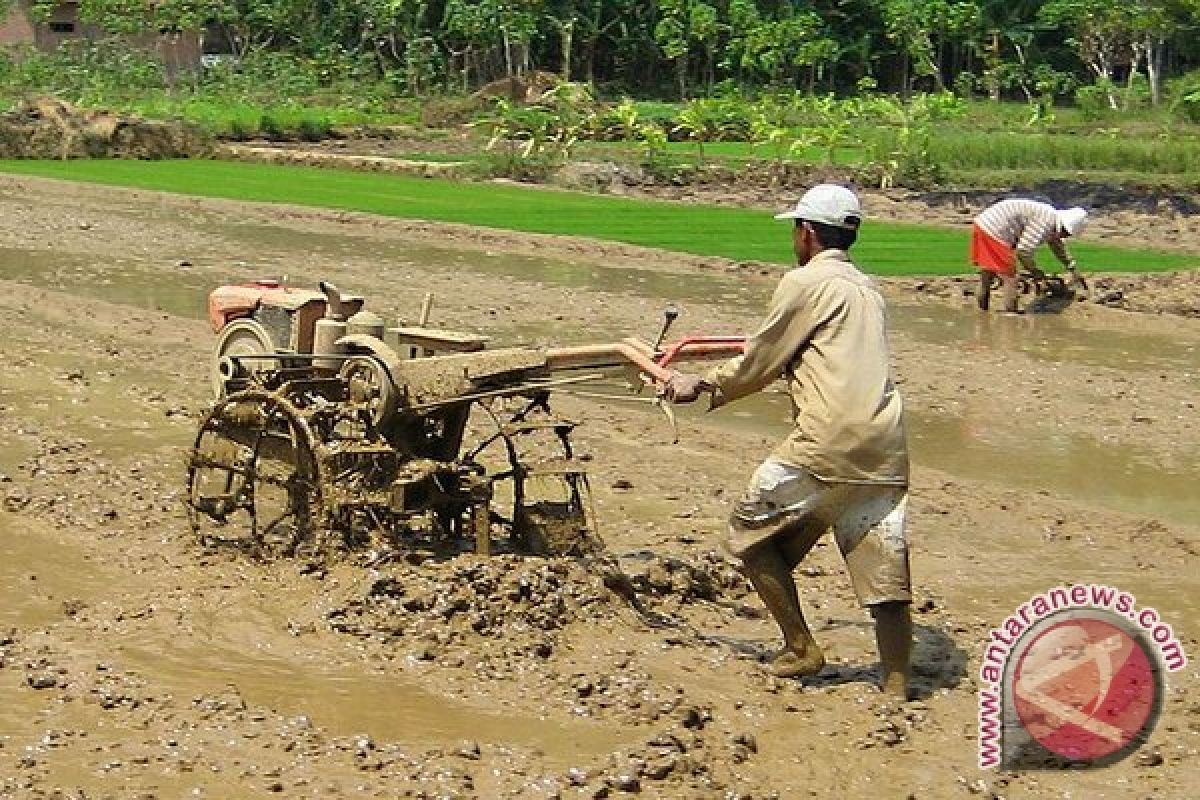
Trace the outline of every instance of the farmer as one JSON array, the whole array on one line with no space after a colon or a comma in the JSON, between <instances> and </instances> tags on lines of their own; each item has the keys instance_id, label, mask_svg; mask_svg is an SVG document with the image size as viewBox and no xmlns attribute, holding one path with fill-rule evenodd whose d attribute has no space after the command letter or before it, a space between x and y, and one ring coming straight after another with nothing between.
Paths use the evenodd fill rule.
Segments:
<instances>
[{"instance_id":1,"label":"farmer","mask_svg":"<svg viewBox=\"0 0 1200 800\"><path fill-rule=\"evenodd\" d=\"M1028 199L1012 198L997 202L979 214L973 222L970 250L971 261L980 271L980 285L977 299L980 309L988 310L993 273L1001 279L1005 312L1018 313L1017 294L1017 262L1036 276L1042 276L1035 263L1034 253L1041 244L1047 244L1061 263L1071 272L1073 284L1081 284L1076 262L1067 251L1064 239L1081 234L1087 223L1087 211L1079 207L1060 210L1048 204Z\"/></svg>"},{"instance_id":2,"label":"farmer","mask_svg":"<svg viewBox=\"0 0 1200 800\"><path fill-rule=\"evenodd\" d=\"M675 373L666 386L666 398L679 403L691 402L707 391L714 409L759 391L780 377L786 378L792 399L794 430L757 469L730 516L726 547L737 558L784 636L785 647L769 663L771 673L785 678L819 673L826 661L804 618L792 571L831 527L858 599L873 615L884 691L901 698L906 695L912 638L911 599L905 521L909 467L902 401L890 377L884 301L872 281L855 267L847 252L856 240L862 212L858 196L842 186L822 184L807 191L793 209L775 217L794 221L793 244L798 266L785 274L776 288L763 322L747 341L744 354L722 364L705 376Z\"/></svg>"}]
</instances>

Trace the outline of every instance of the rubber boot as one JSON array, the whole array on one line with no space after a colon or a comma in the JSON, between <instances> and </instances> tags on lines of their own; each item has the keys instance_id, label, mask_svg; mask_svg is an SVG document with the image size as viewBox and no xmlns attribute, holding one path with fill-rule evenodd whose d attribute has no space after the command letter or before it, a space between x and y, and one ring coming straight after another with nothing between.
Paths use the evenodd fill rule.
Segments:
<instances>
[{"instance_id":1,"label":"rubber boot","mask_svg":"<svg viewBox=\"0 0 1200 800\"><path fill-rule=\"evenodd\" d=\"M979 288L977 294L977 303L980 310L987 311L990 305L990 297L992 277L992 273L982 269L979 276L980 280Z\"/></svg>"},{"instance_id":2,"label":"rubber boot","mask_svg":"<svg viewBox=\"0 0 1200 800\"><path fill-rule=\"evenodd\" d=\"M875 622L875 634L880 659L881 681L881 691L901 701L907 700L911 654L913 642L913 628L908 603L890 602L872 606L871 612Z\"/></svg>"},{"instance_id":3,"label":"rubber boot","mask_svg":"<svg viewBox=\"0 0 1200 800\"><path fill-rule=\"evenodd\" d=\"M785 646L772 660L768 670L778 677L801 677L818 673L825 665L824 655L811 633L800 607L795 582L785 560L775 546L769 542L749 550L742 558L743 571L754 587L783 634Z\"/></svg>"}]
</instances>

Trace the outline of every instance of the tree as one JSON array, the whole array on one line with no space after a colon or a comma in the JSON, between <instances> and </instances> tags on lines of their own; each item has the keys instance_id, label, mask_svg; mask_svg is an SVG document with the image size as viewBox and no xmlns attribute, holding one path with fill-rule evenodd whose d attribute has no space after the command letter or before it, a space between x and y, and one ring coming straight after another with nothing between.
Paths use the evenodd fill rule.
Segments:
<instances>
[{"instance_id":1,"label":"tree","mask_svg":"<svg viewBox=\"0 0 1200 800\"><path fill-rule=\"evenodd\" d=\"M980 13L979 6L972 0L883 0L882 7L886 36L899 46L902 58L902 91L906 96L911 89L910 75L931 78L937 91L944 91L945 83L941 68L941 43L948 38L965 39Z\"/></svg>"},{"instance_id":2,"label":"tree","mask_svg":"<svg viewBox=\"0 0 1200 800\"><path fill-rule=\"evenodd\" d=\"M719 31L717 9L702 0L657 0L659 19L654 29L654 37L663 53L675 66L676 80L680 97L686 100L689 74L689 54L693 44L698 44L704 49L706 56L706 75L711 87L713 54Z\"/></svg>"},{"instance_id":3,"label":"tree","mask_svg":"<svg viewBox=\"0 0 1200 800\"><path fill-rule=\"evenodd\" d=\"M1085 65L1092 71L1099 86L1103 87L1110 108L1116 110L1120 106L1115 91L1117 66L1128 63L1133 71L1136 59L1133 45L1137 29L1137 17L1143 13L1141 5L1122 0L1051 0L1039 11L1039 19L1060 27L1069 32L1068 42L1076 49Z\"/></svg>"},{"instance_id":4,"label":"tree","mask_svg":"<svg viewBox=\"0 0 1200 800\"><path fill-rule=\"evenodd\" d=\"M731 35L724 64L737 70L739 74L747 73L773 84L796 80L796 69L803 67L815 68L822 64L832 62L838 51L837 43L826 34L824 21L812 11L791 12L791 6L787 7L780 18L764 18L752 0L731 0L729 11L729 27Z\"/></svg>"},{"instance_id":5,"label":"tree","mask_svg":"<svg viewBox=\"0 0 1200 800\"><path fill-rule=\"evenodd\" d=\"M1142 13L1135 18L1135 31L1133 45L1135 63L1139 61L1144 64L1150 88L1152 105L1160 104L1162 97L1162 77L1168 44L1172 36L1180 31L1194 30L1200 22L1200 0L1142 0Z\"/></svg>"},{"instance_id":6,"label":"tree","mask_svg":"<svg viewBox=\"0 0 1200 800\"><path fill-rule=\"evenodd\" d=\"M472 69L478 78L479 68L477 62L478 54L494 42L494 27L488 15L488 10L484 5L463 0L447 0L441 27L443 45L451 56L452 62L458 69L461 79L461 88L465 93L471 85Z\"/></svg>"}]
</instances>

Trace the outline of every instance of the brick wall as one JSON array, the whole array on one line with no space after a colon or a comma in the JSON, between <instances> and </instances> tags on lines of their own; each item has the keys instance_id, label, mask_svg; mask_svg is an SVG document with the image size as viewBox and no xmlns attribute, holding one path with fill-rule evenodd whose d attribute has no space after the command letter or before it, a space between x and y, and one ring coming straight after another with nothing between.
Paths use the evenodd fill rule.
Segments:
<instances>
[{"instance_id":1,"label":"brick wall","mask_svg":"<svg viewBox=\"0 0 1200 800\"><path fill-rule=\"evenodd\" d=\"M42 50L50 51L67 41L82 39L94 40L104 37L104 32L96 26L83 24L78 17L78 2L61 2L46 22L33 22L28 0L19 0L0 22L0 47L22 44L31 44ZM200 34L197 30L174 34L143 34L130 40L131 45L155 53L171 73L198 68L200 63Z\"/></svg>"}]
</instances>

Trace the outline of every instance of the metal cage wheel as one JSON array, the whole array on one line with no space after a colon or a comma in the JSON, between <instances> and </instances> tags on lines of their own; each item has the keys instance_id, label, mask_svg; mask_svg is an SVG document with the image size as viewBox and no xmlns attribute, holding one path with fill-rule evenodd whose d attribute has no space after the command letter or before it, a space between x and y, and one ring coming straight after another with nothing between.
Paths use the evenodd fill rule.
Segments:
<instances>
[{"instance_id":1,"label":"metal cage wheel","mask_svg":"<svg viewBox=\"0 0 1200 800\"><path fill-rule=\"evenodd\" d=\"M531 552L548 555L584 554L600 548L586 475L574 457L569 437L575 423L554 417L543 396L513 398L499 405L475 403L471 427L475 434L473 445L464 445L461 461L478 465L492 486L492 519L505 525L518 545Z\"/></svg>"},{"instance_id":2,"label":"metal cage wheel","mask_svg":"<svg viewBox=\"0 0 1200 800\"><path fill-rule=\"evenodd\" d=\"M320 468L310 430L305 420L286 399L264 390L245 390L218 402L202 421L188 464L187 500L194 530L204 543L227 543L246 547L260 554L291 555L304 543L316 543L323 521Z\"/></svg>"}]
</instances>

